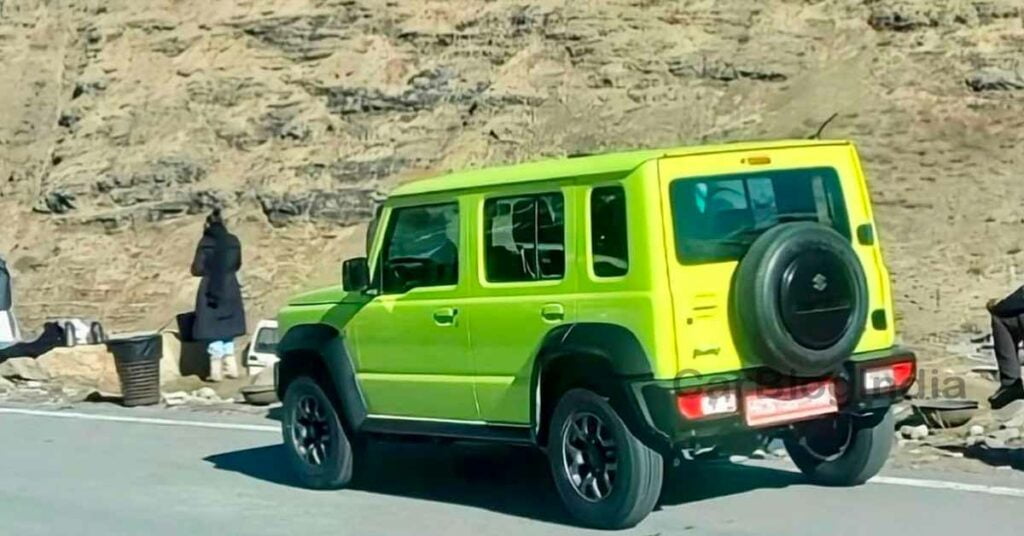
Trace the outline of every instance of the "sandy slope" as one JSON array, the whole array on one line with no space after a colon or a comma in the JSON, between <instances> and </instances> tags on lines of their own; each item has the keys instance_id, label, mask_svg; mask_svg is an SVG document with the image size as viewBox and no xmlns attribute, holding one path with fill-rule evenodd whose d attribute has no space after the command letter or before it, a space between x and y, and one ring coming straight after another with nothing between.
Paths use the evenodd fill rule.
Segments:
<instances>
[{"instance_id":1,"label":"sandy slope","mask_svg":"<svg viewBox=\"0 0 1024 536\"><path fill-rule=\"evenodd\" d=\"M1022 260L1024 129L1024 8L1016 1L887 0L509 1L260 0L213 2L201 0L4 0L0 9L0 208L6 219L0 245L17 272L23 314L31 324L52 313L100 316L116 329L160 325L170 312L187 308L194 286L185 272L203 209L225 203L247 246L245 276L254 314L265 313L294 289L336 279L340 257L358 252L361 230L353 227L368 217L373 200L395 183L451 169L583 151L806 135L834 111L840 114L827 135L855 139L863 148L906 339L920 346L970 322L981 323L983 298L1008 290Z\"/></svg>"}]
</instances>

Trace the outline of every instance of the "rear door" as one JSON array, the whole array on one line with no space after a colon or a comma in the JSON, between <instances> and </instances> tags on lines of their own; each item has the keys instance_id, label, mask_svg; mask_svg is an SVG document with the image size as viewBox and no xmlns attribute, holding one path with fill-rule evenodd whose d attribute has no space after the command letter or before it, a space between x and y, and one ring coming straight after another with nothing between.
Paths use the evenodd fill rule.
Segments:
<instances>
[{"instance_id":1,"label":"rear door","mask_svg":"<svg viewBox=\"0 0 1024 536\"><path fill-rule=\"evenodd\" d=\"M811 219L830 226L852 240L853 228L871 221L868 207L862 202L861 183L852 150L848 145L822 146L743 151L664 158L659 163L665 245L677 336L678 367L680 371L691 371L703 374L730 371L760 364L756 356L746 356L745 360L738 355L730 321L732 278L740 259L757 234L748 231L768 225L779 219L798 218ZM869 288L870 310L884 308L883 286L875 266L874 246L858 244L853 239L853 245L865 268ZM869 329L857 351L864 351L877 342Z\"/></svg>"},{"instance_id":2,"label":"rear door","mask_svg":"<svg viewBox=\"0 0 1024 536\"><path fill-rule=\"evenodd\" d=\"M523 424L529 423L530 387L534 357L544 337L551 329L574 320L576 276L570 268L574 261L576 225L571 216L572 188L566 185L533 185L496 194L476 196L478 224L475 235L476 270L474 274L475 296L466 306L472 323L471 345L477 378L476 391L482 419L489 422Z\"/></svg>"}]
</instances>

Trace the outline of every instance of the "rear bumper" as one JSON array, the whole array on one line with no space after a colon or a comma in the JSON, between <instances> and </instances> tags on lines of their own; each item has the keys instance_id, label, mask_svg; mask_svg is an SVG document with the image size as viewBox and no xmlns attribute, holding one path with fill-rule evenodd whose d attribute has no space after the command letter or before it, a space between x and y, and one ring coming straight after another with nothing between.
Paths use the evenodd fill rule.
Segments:
<instances>
[{"instance_id":1,"label":"rear bumper","mask_svg":"<svg viewBox=\"0 0 1024 536\"><path fill-rule=\"evenodd\" d=\"M766 368L746 370L732 374L661 381L657 380L639 381L630 383L628 400L631 429L648 445L659 450L678 452L679 448L698 449L752 436L773 436L787 430L791 422L765 427L754 428L746 424L743 394L759 387L795 387L825 378L801 379L784 377ZM844 363L840 370L827 377L834 380L840 413L871 414L886 410L893 404L905 397L913 382L901 388L878 393L870 392L863 386L864 370L895 362L916 361L914 354L906 349L895 347L886 350L860 354ZM676 405L679 392L696 389L727 388L738 388L739 405L738 412L722 416L713 416L698 420L689 420L682 415Z\"/></svg>"}]
</instances>

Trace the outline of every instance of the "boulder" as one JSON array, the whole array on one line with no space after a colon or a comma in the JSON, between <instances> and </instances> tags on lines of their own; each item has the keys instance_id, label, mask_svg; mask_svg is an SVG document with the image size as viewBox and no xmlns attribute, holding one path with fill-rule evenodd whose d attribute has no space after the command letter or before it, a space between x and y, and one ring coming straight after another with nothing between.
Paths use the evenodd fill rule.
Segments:
<instances>
[{"instance_id":1,"label":"boulder","mask_svg":"<svg viewBox=\"0 0 1024 536\"><path fill-rule=\"evenodd\" d=\"M161 364L161 383L163 384L174 381L187 376L199 376L204 377L208 374L209 364L204 344L197 342L188 342L182 341L179 333L175 331L165 331L161 334L163 338L163 358Z\"/></svg>"},{"instance_id":2,"label":"boulder","mask_svg":"<svg viewBox=\"0 0 1024 536\"><path fill-rule=\"evenodd\" d=\"M49 373L40 364L36 359L24 357L25 358L12 358L0 363L0 377L11 378L18 378L26 380L31 380L42 381L50 379Z\"/></svg>"},{"instance_id":3,"label":"boulder","mask_svg":"<svg viewBox=\"0 0 1024 536\"><path fill-rule=\"evenodd\" d=\"M183 391L174 391L176 392L163 393L162 398L164 403L168 406L177 406L186 404L192 399L191 395Z\"/></svg>"},{"instance_id":4,"label":"boulder","mask_svg":"<svg viewBox=\"0 0 1024 536\"><path fill-rule=\"evenodd\" d=\"M905 438L913 440L922 440L928 437L929 433L929 428L925 425L913 426L905 425L900 428L900 434Z\"/></svg>"},{"instance_id":5,"label":"boulder","mask_svg":"<svg viewBox=\"0 0 1024 536\"><path fill-rule=\"evenodd\" d=\"M78 345L80 346L55 348L37 359L38 363L49 375L52 380L65 384L94 388L102 393L120 394L120 384L113 356L104 345Z\"/></svg>"},{"instance_id":6,"label":"boulder","mask_svg":"<svg viewBox=\"0 0 1024 536\"><path fill-rule=\"evenodd\" d=\"M50 379L69 385L93 388L105 394L116 396L120 394L120 382L114 358L105 345L80 345L72 347L62 347L54 349L35 360L36 372L28 362L15 364L24 379ZM160 380L162 385L177 381L182 377L180 367L183 346L175 332L163 332L162 337L162 358L160 364ZM23 376L22 373L29 373L32 377Z\"/></svg>"},{"instance_id":7,"label":"boulder","mask_svg":"<svg viewBox=\"0 0 1024 536\"><path fill-rule=\"evenodd\" d=\"M1006 442L998 438L987 437L982 439L982 444L986 447L990 449L1002 449L1006 447Z\"/></svg>"},{"instance_id":8,"label":"boulder","mask_svg":"<svg viewBox=\"0 0 1024 536\"><path fill-rule=\"evenodd\" d=\"M998 410L993 411L992 414L995 420L999 423L1006 423L1012 426L1016 422L1024 420L1024 400L1015 400L1004 407Z\"/></svg>"},{"instance_id":9,"label":"boulder","mask_svg":"<svg viewBox=\"0 0 1024 536\"><path fill-rule=\"evenodd\" d=\"M165 331L161 333L162 339L162 357L160 365L160 380L162 385L178 380L182 377L181 366L183 345L181 341L178 333L171 331Z\"/></svg>"},{"instance_id":10,"label":"boulder","mask_svg":"<svg viewBox=\"0 0 1024 536\"><path fill-rule=\"evenodd\" d=\"M220 402L221 398L219 397L214 389L210 387L203 387L193 393L194 397L199 400L211 403Z\"/></svg>"},{"instance_id":11,"label":"boulder","mask_svg":"<svg viewBox=\"0 0 1024 536\"><path fill-rule=\"evenodd\" d=\"M965 81L968 86L975 92L991 91L1011 91L1024 90L1024 73L1017 71L990 67L976 71L967 77Z\"/></svg>"},{"instance_id":12,"label":"boulder","mask_svg":"<svg viewBox=\"0 0 1024 536\"><path fill-rule=\"evenodd\" d=\"M1021 438L1021 433L1020 429L1014 428L1008 428L991 432L988 437L998 440L1004 443Z\"/></svg>"}]
</instances>

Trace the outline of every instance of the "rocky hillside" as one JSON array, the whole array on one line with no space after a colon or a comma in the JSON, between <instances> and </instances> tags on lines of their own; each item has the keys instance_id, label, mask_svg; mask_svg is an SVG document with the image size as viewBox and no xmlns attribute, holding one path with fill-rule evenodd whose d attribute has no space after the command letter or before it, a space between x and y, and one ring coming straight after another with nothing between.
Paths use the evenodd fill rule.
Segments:
<instances>
[{"instance_id":1,"label":"rocky hillside","mask_svg":"<svg viewBox=\"0 0 1024 536\"><path fill-rule=\"evenodd\" d=\"M170 313L187 309L195 287L186 271L204 210L223 204L247 248L244 276L253 314L267 314L288 292L337 278L340 257L359 251L360 229L375 200L394 184L441 171L586 151L809 135L831 113L839 114L826 135L855 139L863 149L907 339L919 343L983 318L980 302L1007 290L1024 257L1024 6L1017 0L543 0L538 2L389 0L0 0L0 209L5 217L0 250L14 264L23 319L34 325L46 316L71 313L102 317L114 330L160 326Z\"/></svg>"}]
</instances>

